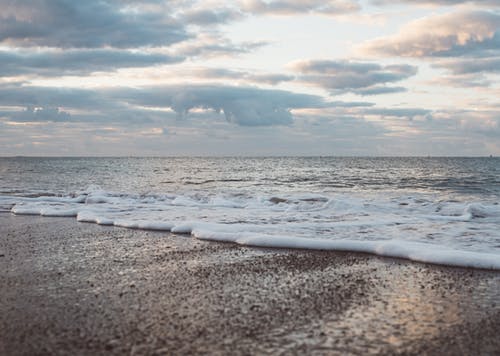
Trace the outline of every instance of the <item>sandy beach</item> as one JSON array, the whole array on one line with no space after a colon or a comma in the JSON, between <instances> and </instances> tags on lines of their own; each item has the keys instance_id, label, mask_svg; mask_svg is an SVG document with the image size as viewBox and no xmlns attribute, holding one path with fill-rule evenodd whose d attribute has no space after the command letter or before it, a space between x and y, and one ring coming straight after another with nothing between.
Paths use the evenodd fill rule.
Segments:
<instances>
[{"instance_id":1,"label":"sandy beach","mask_svg":"<svg viewBox=\"0 0 500 356\"><path fill-rule=\"evenodd\" d=\"M122 355L213 354L332 354L494 354L500 352L500 272L442 267L360 254L311 251L258 249L197 240L188 236L77 223L74 219L62 218L22 217L2 212L0 219L0 355L69 355L111 354Z\"/></svg>"}]
</instances>

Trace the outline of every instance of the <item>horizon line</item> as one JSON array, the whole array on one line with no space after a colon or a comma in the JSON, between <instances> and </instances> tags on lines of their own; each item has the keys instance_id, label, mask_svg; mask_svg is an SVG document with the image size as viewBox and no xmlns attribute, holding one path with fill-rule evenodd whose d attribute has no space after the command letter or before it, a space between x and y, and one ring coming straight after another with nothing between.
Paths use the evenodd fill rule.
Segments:
<instances>
[{"instance_id":1,"label":"horizon line","mask_svg":"<svg viewBox=\"0 0 500 356\"><path fill-rule=\"evenodd\" d=\"M492 155L472 155L468 156L464 155L327 155L271 155L249 155L243 154L245 155L115 155L117 156L109 155L63 155L59 156L55 155L0 155L0 158L499 158L500 156Z\"/></svg>"}]
</instances>

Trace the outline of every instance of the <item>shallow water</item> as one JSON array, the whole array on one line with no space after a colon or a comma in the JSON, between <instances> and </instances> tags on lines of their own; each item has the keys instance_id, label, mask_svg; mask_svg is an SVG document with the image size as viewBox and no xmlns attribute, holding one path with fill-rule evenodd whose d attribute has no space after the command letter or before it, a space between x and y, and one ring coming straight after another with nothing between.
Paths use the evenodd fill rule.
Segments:
<instances>
[{"instance_id":1,"label":"shallow water","mask_svg":"<svg viewBox=\"0 0 500 356\"><path fill-rule=\"evenodd\" d=\"M500 269L500 158L349 158L315 157L311 158L0 158L0 210L17 214L76 217L79 221L136 228L163 230L190 234L198 238L234 242L248 245L360 251L441 264Z\"/></svg>"}]
</instances>

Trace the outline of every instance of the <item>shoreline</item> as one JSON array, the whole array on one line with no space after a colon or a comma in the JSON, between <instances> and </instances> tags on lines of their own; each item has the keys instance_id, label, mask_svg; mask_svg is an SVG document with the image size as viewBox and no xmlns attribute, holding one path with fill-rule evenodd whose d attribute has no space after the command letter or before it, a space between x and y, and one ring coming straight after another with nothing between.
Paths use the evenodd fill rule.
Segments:
<instances>
[{"instance_id":1,"label":"shoreline","mask_svg":"<svg viewBox=\"0 0 500 356\"><path fill-rule=\"evenodd\" d=\"M231 244L199 240L191 237L160 232L78 223L74 219L16 216L9 213L0 213L0 301L0 328L4 331L0 339L0 355L44 353L59 354L243 354L268 353L365 354L369 353L450 354L490 354L500 351L500 341L497 336L500 329L500 272L423 264L405 260L348 252L254 248Z\"/></svg>"},{"instance_id":2,"label":"shoreline","mask_svg":"<svg viewBox=\"0 0 500 356\"><path fill-rule=\"evenodd\" d=\"M39 209L14 208L7 210L0 210L0 214L11 212L17 216L53 218L75 218L78 223L94 224L107 227L113 227L172 234L176 236L187 236L200 240L221 243L229 243L254 248L285 250L320 251L355 253L387 258L401 259L412 262L449 267L468 268L500 272L500 262L499 255L485 252L469 251L415 241L393 240L355 240L343 239L339 240L315 239L295 236L275 235L271 237L264 234L252 233L242 234L238 231L232 232L225 231L215 232L204 229L206 222L182 222L178 223L161 221L136 220L113 220L96 216L91 214L82 216L76 209L71 209L65 212L57 211L44 212Z\"/></svg>"}]
</instances>

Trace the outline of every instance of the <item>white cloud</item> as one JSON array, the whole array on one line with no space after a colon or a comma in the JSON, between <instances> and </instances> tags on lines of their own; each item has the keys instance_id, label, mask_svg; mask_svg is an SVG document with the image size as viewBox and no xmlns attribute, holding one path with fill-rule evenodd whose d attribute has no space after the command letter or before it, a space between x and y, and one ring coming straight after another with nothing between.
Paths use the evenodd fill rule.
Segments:
<instances>
[{"instance_id":1,"label":"white cloud","mask_svg":"<svg viewBox=\"0 0 500 356\"><path fill-rule=\"evenodd\" d=\"M226 38L216 31L198 33L200 34L195 37L172 46L170 50L178 56L183 57L201 58L226 57L235 56L251 52L259 48L267 45L268 43L264 41L247 41L240 43L236 43Z\"/></svg>"},{"instance_id":2,"label":"white cloud","mask_svg":"<svg viewBox=\"0 0 500 356\"><path fill-rule=\"evenodd\" d=\"M360 47L361 53L373 55L411 57L434 57L461 56L486 54L490 51L497 51L500 47L500 15L494 12L478 10L462 10L449 13L429 16L413 21L402 28L398 34L369 41Z\"/></svg>"},{"instance_id":3,"label":"white cloud","mask_svg":"<svg viewBox=\"0 0 500 356\"><path fill-rule=\"evenodd\" d=\"M288 82L293 80L296 78L291 75L279 73L264 73L256 71L246 70L235 70L223 68L191 68L182 73L183 76L199 79L212 80L229 79L239 81L246 83L250 82L258 84L265 84L276 85L283 82Z\"/></svg>"}]
</instances>

